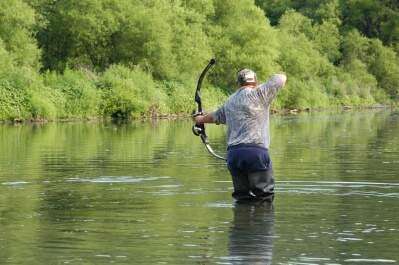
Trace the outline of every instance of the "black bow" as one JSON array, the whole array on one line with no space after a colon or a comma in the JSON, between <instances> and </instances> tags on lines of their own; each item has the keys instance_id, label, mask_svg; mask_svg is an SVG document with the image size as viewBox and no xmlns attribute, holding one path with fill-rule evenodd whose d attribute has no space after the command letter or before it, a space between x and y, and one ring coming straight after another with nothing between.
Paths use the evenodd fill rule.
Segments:
<instances>
[{"instance_id":1,"label":"black bow","mask_svg":"<svg viewBox=\"0 0 399 265\"><path fill-rule=\"evenodd\" d=\"M208 64L204 69L201 74L198 80L195 95L195 102L196 102L198 106L197 111L194 115L194 116L203 115L201 96L200 90L202 85L202 82L206 74L211 67L216 63L216 59L211 59ZM226 161L227 160L223 157L216 154L211 147L205 130L205 125L203 124L195 124L192 128L193 133L197 136L200 136L201 139L209 153L213 155L215 157L222 160Z\"/></svg>"}]
</instances>

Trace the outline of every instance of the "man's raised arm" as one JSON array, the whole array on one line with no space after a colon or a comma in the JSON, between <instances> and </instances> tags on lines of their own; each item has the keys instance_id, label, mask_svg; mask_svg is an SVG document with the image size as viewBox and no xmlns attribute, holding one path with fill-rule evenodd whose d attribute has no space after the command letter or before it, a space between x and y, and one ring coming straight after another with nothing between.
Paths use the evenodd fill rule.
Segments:
<instances>
[{"instance_id":1,"label":"man's raised arm","mask_svg":"<svg viewBox=\"0 0 399 265\"><path fill-rule=\"evenodd\" d=\"M271 76L271 77L267 82L263 84L258 87L260 93L266 103L270 104L271 102L276 96L279 90L283 87L284 87L286 82L287 78L285 74L275 74Z\"/></svg>"}]
</instances>

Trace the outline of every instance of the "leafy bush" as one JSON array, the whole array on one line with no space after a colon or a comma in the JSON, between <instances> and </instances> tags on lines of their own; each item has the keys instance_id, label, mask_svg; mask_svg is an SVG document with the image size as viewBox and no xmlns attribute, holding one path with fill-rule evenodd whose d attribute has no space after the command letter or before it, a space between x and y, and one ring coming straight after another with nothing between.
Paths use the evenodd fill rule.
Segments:
<instances>
[{"instance_id":1,"label":"leafy bush","mask_svg":"<svg viewBox=\"0 0 399 265\"><path fill-rule=\"evenodd\" d=\"M0 120L23 120L35 118L55 118L55 106L51 100L49 94L53 92L45 87L39 75L35 71L28 67L13 67L13 65L8 65L6 72L0 65Z\"/></svg>"},{"instance_id":2,"label":"leafy bush","mask_svg":"<svg viewBox=\"0 0 399 265\"><path fill-rule=\"evenodd\" d=\"M331 105L329 98L326 92L321 90L323 88L317 80L309 80L305 82L294 77L292 77L286 87L281 90L279 95L273 106L276 108L280 109L284 108L295 109L320 108L324 108Z\"/></svg>"},{"instance_id":3,"label":"leafy bush","mask_svg":"<svg viewBox=\"0 0 399 265\"><path fill-rule=\"evenodd\" d=\"M8 80L2 79L0 82L0 120L16 120L29 118L29 104L27 99L28 97L25 90L17 89L16 88L13 83Z\"/></svg>"},{"instance_id":4,"label":"leafy bush","mask_svg":"<svg viewBox=\"0 0 399 265\"><path fill-rule=\"evenodd\" d=\"M97 117L99 113L99 106L100 96L95 85L95 76L89 72L78 71L67 69L62 75L54 72L46 72L44 75L44 85L54 90L52 94L57 96L51 98L58 107L57 116L60 118L84 118Z\"/></svg>"},{"instance_id":5,"label":"leafy bush","mask_svg":"<svg viewBox=\"0 0 399 265\"><path fill-rule=\"evenodd\" d=\"M160 90L150 75L137 67L132 69L121 65L114 65L109 68L99 80L98 86L102 91L102 102L100 111L104 115L110 116L114 118L126 118L137 117L145 115L154 115L165 112L167 110L165 104L165 96L164 92Z\"/></svg>"},{"instance_id":6,"label":"leafy bush","mask_svg":"<svg viewBox=\"0 0 399 265\"><path fill-rule=\"evenodd\" d=\"M187 114L197 109L197 105L194 100L195 91L196 87L196 83L193 82L189 85L181 83L175 82L163 82L161 85L165 92L168 96L167 100L167 104L168 108L171 113L183 113ZM214 110L222 104L226 98L225 92L218 88L204 84L201 90L201 96L203 108L204 112L209 112Z\"/></svg>"},{"instance_id":7,"label":"leafy bush","mask_svg":"<svg viewBox=\"0 0 399 265\"><path fill-rule=\"evenodd\" d=\"M167 107L170 113L191 113L194 108L194 98L195 88L187 86L179 82L165 81L158 84L160 90L161 88L167 96Z\"/></svg>"}]
</instances>

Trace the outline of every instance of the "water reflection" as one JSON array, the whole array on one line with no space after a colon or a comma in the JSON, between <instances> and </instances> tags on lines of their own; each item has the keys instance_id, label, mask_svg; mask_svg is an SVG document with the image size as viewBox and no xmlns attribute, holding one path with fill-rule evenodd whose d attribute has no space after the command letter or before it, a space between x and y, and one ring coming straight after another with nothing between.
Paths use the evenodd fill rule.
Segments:
<instances>
[{"instance_id":1,"label":"water reflection","mask_svg":"<svg viewBox=\"0 0 399 265\"><path fill-rule=\"evenodd\" d=\"M273 255L274 219L275 221L274 210L272 204L265 202L266 203L254 204L235 204L233 209L234 213L233 225L231 228L229 236L229 256L227 259L234 264L271 264Z\"/></svg>"},{"instance_id":2,"label":"water reflection","mask_svg":"<svg viewBox=\"0 0 399 265\"><path fill-rule=\"evenodd\" d=\"M388 111L303 114L296 116L273 116L271 124L272 143L271 152L277 180L277 198L274 210L253 205L232 205L230 176L224 163L211 157L205 150L200 140L191 133L191 121L130 122L125 124L97 123L53 123L36 125L0 126L0 264L163 264L365 264L398 263L399 213L399 115ZM210 126L206 128L216 152L223 154L225 150L225 133L222 127Z\"/></svg>"}]
</instances>

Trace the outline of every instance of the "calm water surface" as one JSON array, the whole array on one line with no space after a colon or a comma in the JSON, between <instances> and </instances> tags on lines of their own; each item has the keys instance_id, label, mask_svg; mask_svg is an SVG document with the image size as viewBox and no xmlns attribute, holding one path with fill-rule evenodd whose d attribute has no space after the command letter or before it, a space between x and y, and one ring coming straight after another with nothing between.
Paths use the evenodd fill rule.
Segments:
<instances>
[{"instance_id":1,"label":"calm water surface","mask_svg":"<svg viewBox=\"0 0 399 265\"><path fill-rule=\"evenodd\" d=\"M277 195L274 205L235 205L230 196L232 189L229 174L223 162L209 156L197 137L191 135L191 121L134 122L126 124L98 123L59 123L39 125L0 125L0 264L280 264L399 264L399 113L384 111L366 111L362 112L305 114L296 116L272 116L272 142L271 151L277 182ZM216 150L224 154L224 128L215 126L207 126Z\"/></svg>"}]
</instances>

